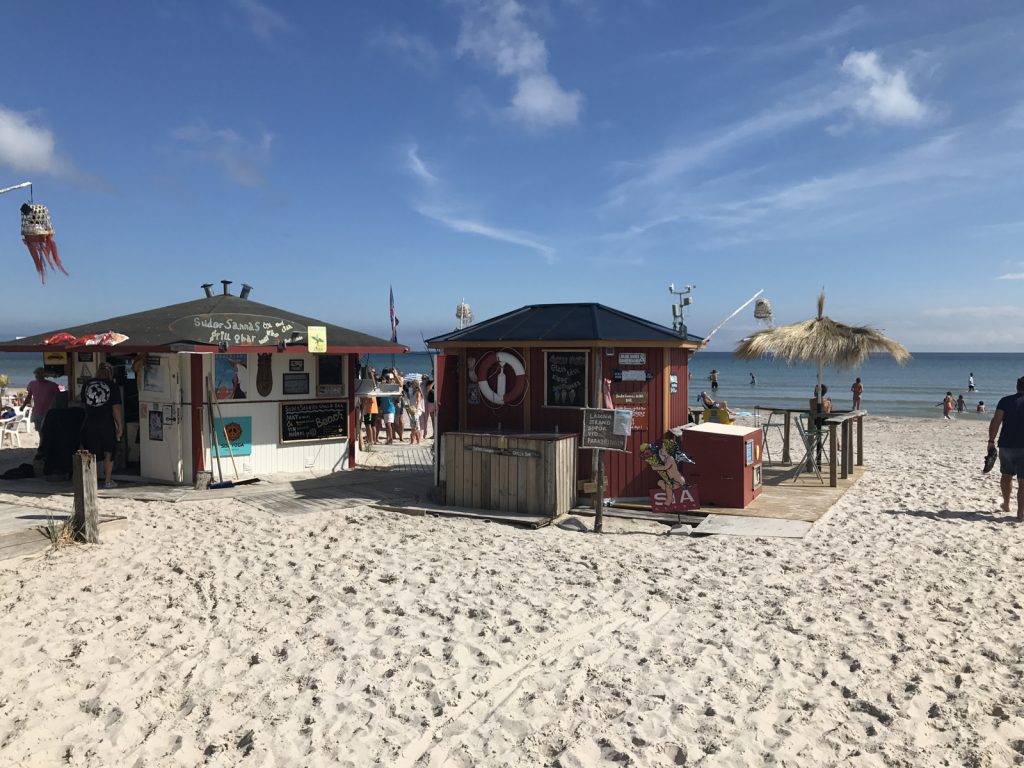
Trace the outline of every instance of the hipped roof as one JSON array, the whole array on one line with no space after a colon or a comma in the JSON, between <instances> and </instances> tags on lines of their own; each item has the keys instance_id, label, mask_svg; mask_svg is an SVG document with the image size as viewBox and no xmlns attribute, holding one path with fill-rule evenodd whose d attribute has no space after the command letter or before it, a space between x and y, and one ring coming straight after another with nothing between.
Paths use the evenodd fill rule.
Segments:
<instances>
[{"instance_id":1,"label":"hipped roof","mask_svg":"<svg viewBox=\"0 0 1024 768\"><path fill-rule=\"evenodd\" d=\"M409 351L407 347L336 325L229 294L221 294L168 306L92 322L72 327L58 328L41 334L0 342L0 351L19 352L100 349L114 352L195 351L203 352L216 351L219 346L199 337L189 338L180 328L176 333L171 327L174 322L188 317L204 315L257 315L282 319L297 326L326 326L328 352L360 354L369 353L400 353ZM42 341L57 333L69 333L77 338L91 334L101 334L112 331L128 336L128 340L116 346L44 345ZM256 349L276 350L277 344L260 347L228 344L228 351L247 352ZM307 349L304 333L302 342L287 345L292 352Z\"/></svg>"},{"instance_id":2,"label":"hipped roof","mask_svg":"<svg viewBox=\"0 0 1024 768\"><path fill-rule=\"evenodd\" d=\"M655 346L696 347L702 343L702 338L689 334L682 336L672 329L598 303L530 304L516 310L427 340L429 346L439 348L487 343L585 342L648 343Z\"/></svg>"}]
</instances>

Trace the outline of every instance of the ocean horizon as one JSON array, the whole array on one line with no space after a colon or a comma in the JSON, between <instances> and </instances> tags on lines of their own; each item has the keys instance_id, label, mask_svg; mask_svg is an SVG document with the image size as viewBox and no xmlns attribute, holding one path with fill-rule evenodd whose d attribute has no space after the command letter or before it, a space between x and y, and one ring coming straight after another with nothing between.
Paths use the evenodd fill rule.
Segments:
<instances>
[{"instance_id":1,"label":"ocean horizon","mask_svg":"<svg viewBox=\"0 0 1024 768\"><path fill-rule=\"evenodd\" d=\"M857 368L842 371L826 365L822 377L836 409L849 409L852 403L851 385L858 376L864 385L863 408L870 413L890 416L941 417L940 403L948 390L955 397L964 394L968 409L959 418L988 419L998 399L1014 391L1016 379L1024 374L1024 353L956 353L927 352L912 354L912 358L901 366L886 355L874 355ZM746 361L735 358L732 353L699 351L691 358L689 387L692 406L702 390L710 391L709 372L717 369L719 382L716 399L725 400L733 410L752 412L756 406L797 408L805 405L812 396L816 378L816 366L800 363L791 365L772 359ZM24 388L33 377L33 370L42 364L42 353L7 353L0 353L0 372L10 376L9 388ZM360 359L378 369L393 366L404 372L432 373L433 353L412 352L392 356L388 354L365 355ZM967 379L973 373L977 391L968 392ZM979 402L986 403L987 412L979 414L976 410ZM757 383L751 383L751 372Z\"/></svg>"}]
</instances>

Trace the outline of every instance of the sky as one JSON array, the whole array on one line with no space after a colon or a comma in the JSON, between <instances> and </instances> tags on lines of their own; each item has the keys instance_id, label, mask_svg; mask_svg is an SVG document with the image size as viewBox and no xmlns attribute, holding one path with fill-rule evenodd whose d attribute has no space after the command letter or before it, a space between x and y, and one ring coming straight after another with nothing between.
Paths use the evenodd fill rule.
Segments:
<instances>
[{"instance_id":1,"label":"sky","mask_svg":"<svg viewBox=\"0 0 1024 768\"><path fill-rule=\"evenodd\" d=\"M38 0L6 4L0 35L7 73L0 88L0 188L31 180L34 200L49 206L66 275L52 275L42 286L17 228L26 189L0 195L0 253L5 267L0 332L23 335L200 298L202 282L251 284L251 299L385 338L389 337L388 288L394 290L400 342L422 352L424 339L456 327L456 304L467 301L479 321L532 303L597 302L671 327L670 286L694 285L685 324L702 338L760 289L771 304L776 325L810 318L823 288L826 314L842 322L875 326L913 351L1024 351L1024 45L1024 5L1017 0L826 3L815 0L721 3L675 0L437 0L356 2L245 0L74 3ZM740 338L762 327L750 305L713 335L707 349L728 352Z\"/></svg>"}]
</instances>

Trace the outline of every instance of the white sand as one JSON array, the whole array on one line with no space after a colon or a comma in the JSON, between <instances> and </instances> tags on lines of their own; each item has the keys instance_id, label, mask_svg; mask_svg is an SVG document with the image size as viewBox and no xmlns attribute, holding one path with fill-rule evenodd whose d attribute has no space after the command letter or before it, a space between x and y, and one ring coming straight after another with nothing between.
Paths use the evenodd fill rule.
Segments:
<instances>
[{"instance_id":1,"label":"white sand","mask_svg":"<svg viewBox=\"0 0 1024 768\"><path fill-rule=\"evenodd\" d=\"M129 511L132 521L97 547L81 547L0 566L0 765L144 766L185 765L340 766L1007 766L1024 758L1024 528L998 512L998 474L981 475L986 422L871 418L865 426L869 471L804 540L658 536L664 527L611 520L603 537L551 528L535 531L470 521L411 517L364 508L278 518L235 500L172 504L104 502L104 511Z\"/></svg>"}]
</instances>

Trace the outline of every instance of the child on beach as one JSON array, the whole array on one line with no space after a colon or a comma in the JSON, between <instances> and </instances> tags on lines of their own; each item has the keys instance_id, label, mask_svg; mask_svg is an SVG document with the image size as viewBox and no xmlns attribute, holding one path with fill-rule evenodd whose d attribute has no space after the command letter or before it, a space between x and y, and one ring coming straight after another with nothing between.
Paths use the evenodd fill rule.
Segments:
<instances>
[{"instance_id":1,"label":"child on beach","mask_svg":"<svg viewBox=\"0 0 1024 768\"><path fill-rule=\"evenodd\" d=\"M948 391L943 401L938 405L942 405L944 417L947 420L951 420L951 414L954 409L956 404L951 392Z\"/></svg>"},{"instance_id":2,"label":"child on beach","mask_svg":"<svg viewBox=\"0 0 1024 768\"><path fill-rule=\"evenodd\" d=\"M982 413L986 412L986 409L984 401L979 401L978 405L977 406L977 411L978 413Z\"/></svg>"}]
</instances>

